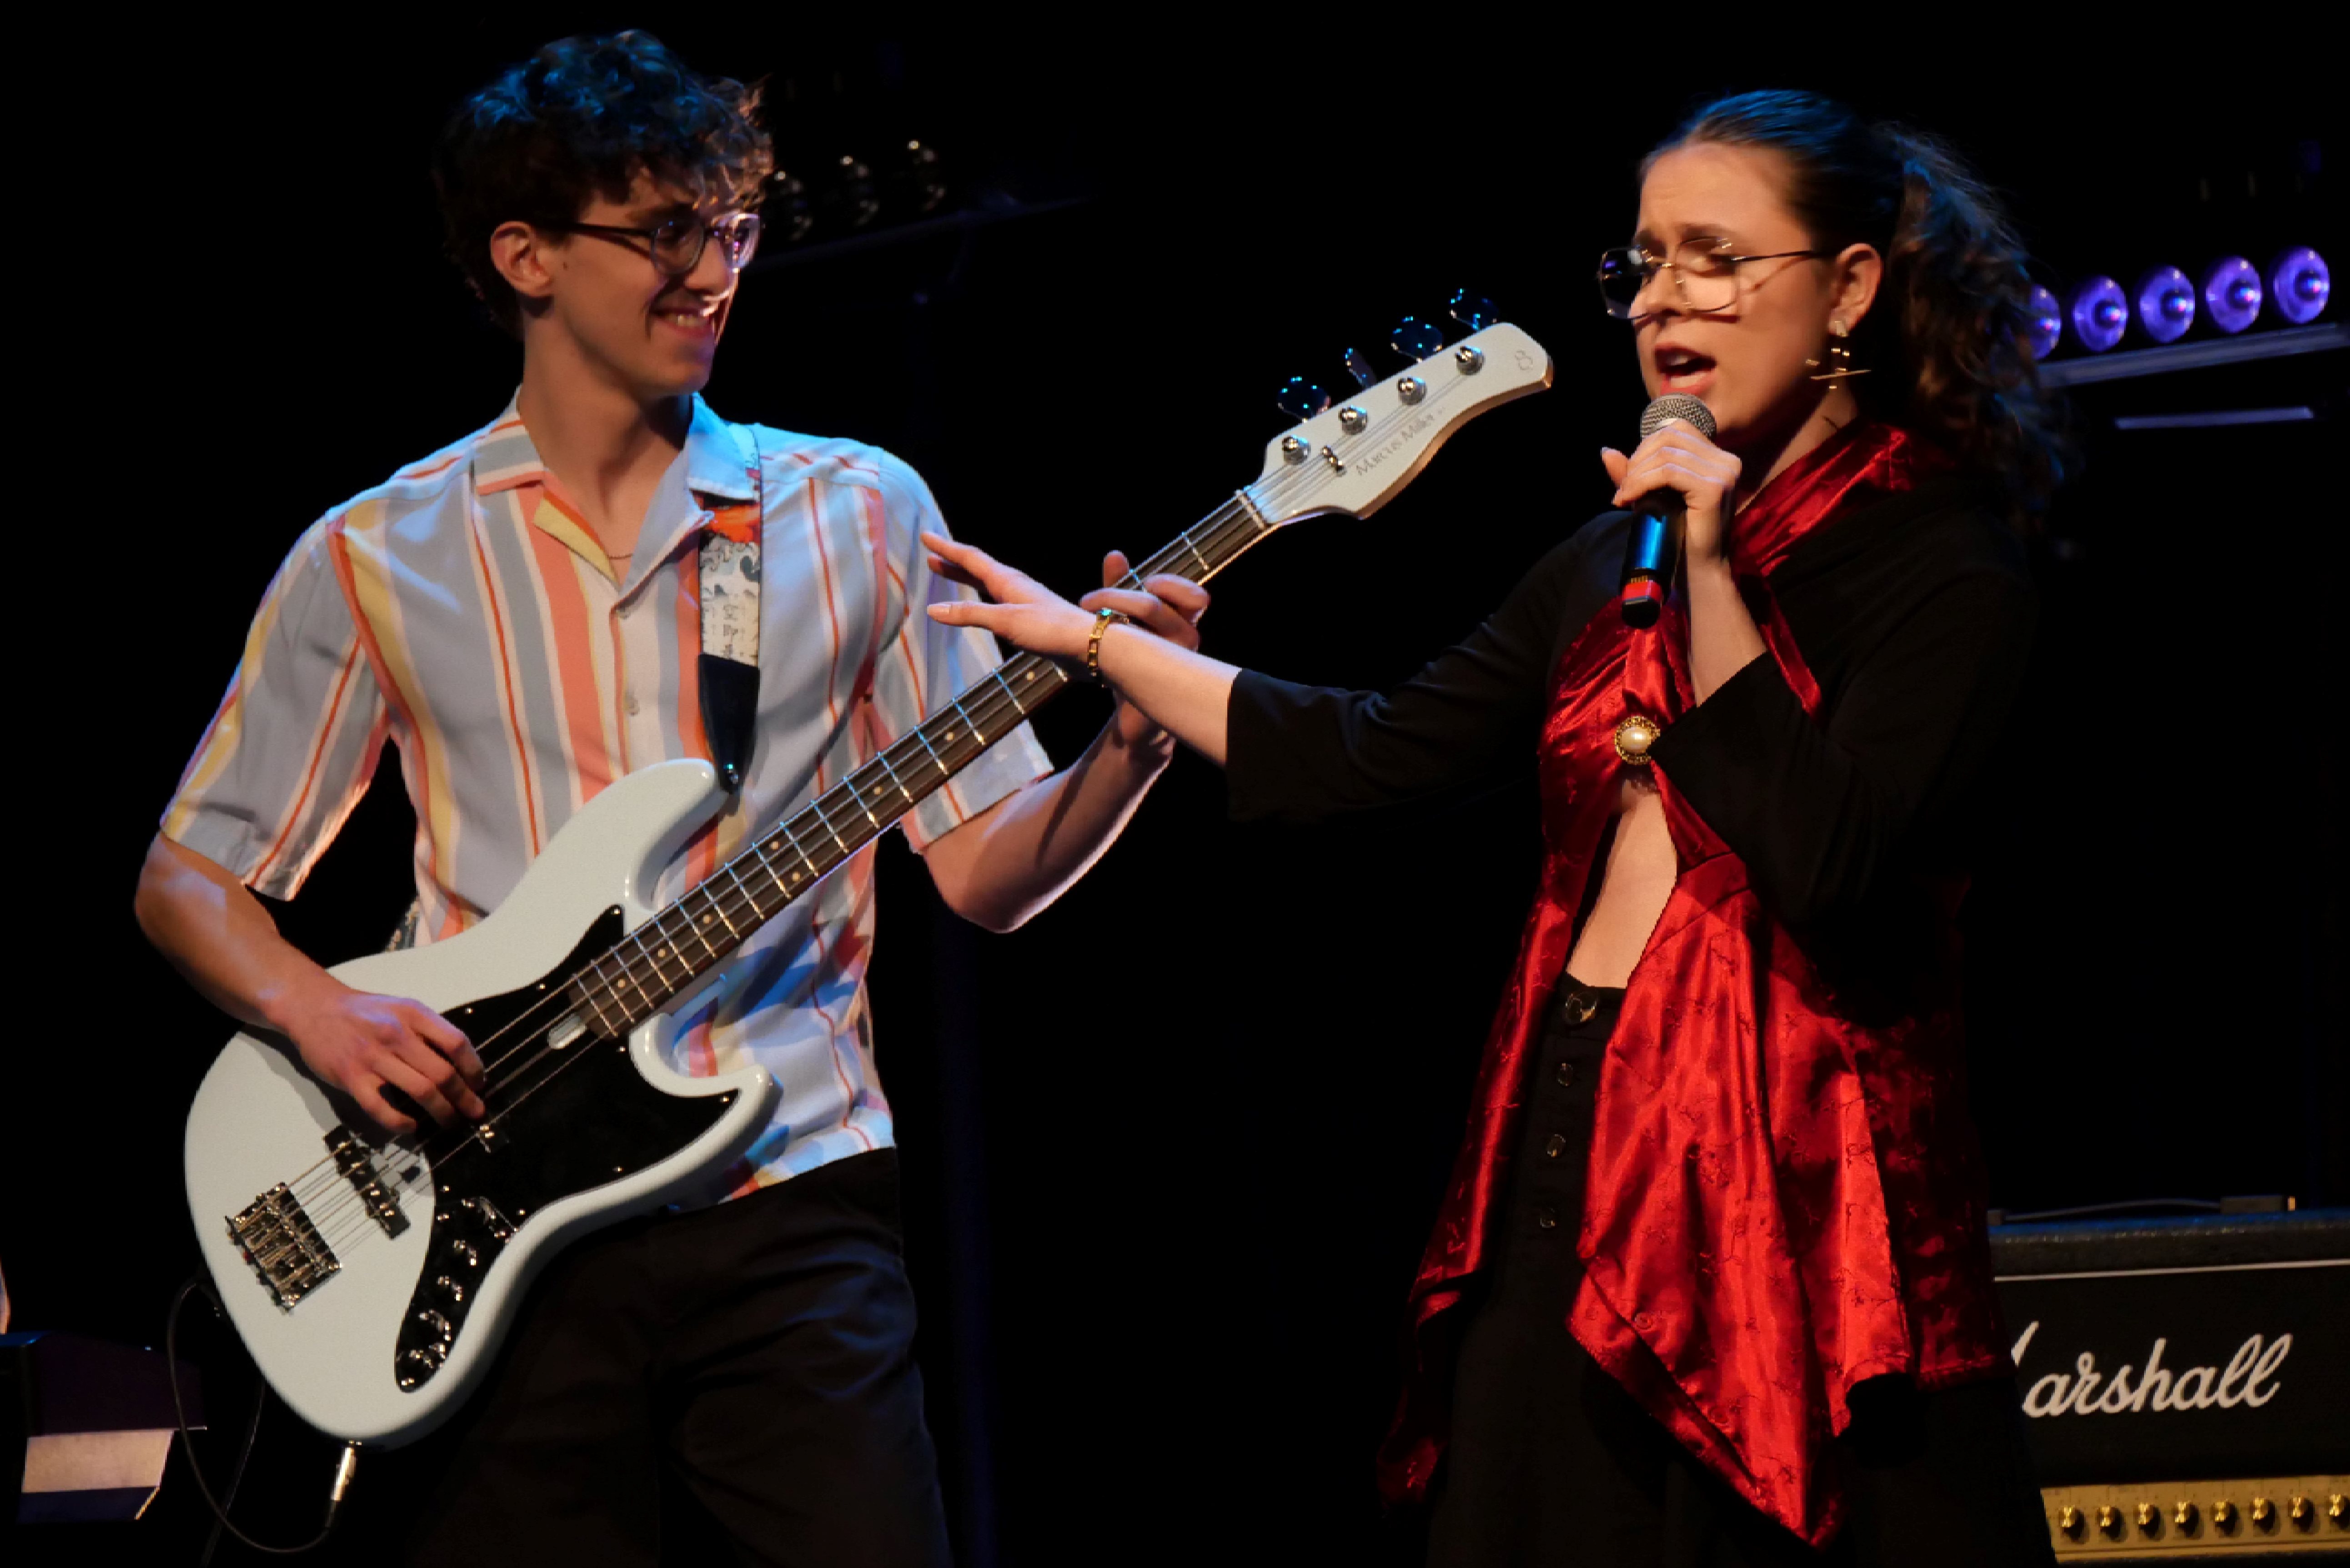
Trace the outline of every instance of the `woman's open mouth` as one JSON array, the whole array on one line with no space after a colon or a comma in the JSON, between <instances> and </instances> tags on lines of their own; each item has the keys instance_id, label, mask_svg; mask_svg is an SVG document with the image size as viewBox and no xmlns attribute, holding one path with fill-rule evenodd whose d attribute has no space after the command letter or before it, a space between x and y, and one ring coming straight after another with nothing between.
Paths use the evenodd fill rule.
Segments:
<instances>
[{"instance_id":1,"label":"woman's open mouth","mask_svg":"<svg viewBox=\"0 0 2350 1568\"><path fill-rule=\"evenodd\" d=\"M1711 383L1715 363L1710 357L1676 346L1667 346L1655 350L1654 362L1659 372L1659 389L1662 392L1699 395Z\"/></svg>"}]
</instances>

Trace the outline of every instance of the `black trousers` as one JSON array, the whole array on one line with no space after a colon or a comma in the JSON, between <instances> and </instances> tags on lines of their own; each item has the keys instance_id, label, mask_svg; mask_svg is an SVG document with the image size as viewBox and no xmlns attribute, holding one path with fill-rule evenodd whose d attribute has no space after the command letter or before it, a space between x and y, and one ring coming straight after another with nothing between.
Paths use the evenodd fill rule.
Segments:
<instances>
[{"instance_id":1,"label":"black trousers","mask_svg":"<svg viewBox=\"0 0 2350 1568\"><path fill-rule=\"evenodd\" d=\"M2013 1381L2006 1377L1923 1395L1905 1378L1877 1378L1854 1390L1854 1421L1835 1449L1853 1512L1825 1554L1814 1551L1732 1492L1646 1413L1575 1341L1564 1324L1581 1271L1574 1248L1582 1210L1597 1073L1623 993L1564 981L1535 1060L1491 1282L1462 1333L1454 1376L1452 1438L1436 1480L1428 1557L1432 1568L1973 1568L2053 1563L2054 1552L2026 1454Z\"/></svg>"},{"instance_id":2,"label":"black trousers","mask_svg":"<svg viewBox=\"0 0 2350 1568\"><path fill-rule=\"evenodd\" d=\"M496 1368L451 1430L361 1469L373 1520L406 1527L382 1530L377 1542L408 1562L433 1564L641 1564L717 1562L871 1568L933 1568L950 1562L935 1461L911 1349L915 1310L900 1259L896 1154L886 1150L847 1158L746 1197L699 1210L648 1217L589 1237L560 1255L534 1286Z\"/></svg>"}]
</instances>

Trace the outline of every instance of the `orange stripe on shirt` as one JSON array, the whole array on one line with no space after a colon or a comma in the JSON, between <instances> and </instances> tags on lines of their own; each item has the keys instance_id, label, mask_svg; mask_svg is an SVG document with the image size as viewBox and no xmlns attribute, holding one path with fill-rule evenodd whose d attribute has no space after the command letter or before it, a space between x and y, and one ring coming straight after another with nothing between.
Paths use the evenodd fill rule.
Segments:
<instances>
[{"instance_id":1,"label":"orange stripe on shirt","mask_svg":"<svg viewBox=\"0 0 2350 1568\"><path fill-rule=\"evenodd\" d=\"M256 883L266 880L296 826L300 821L316 785L317 776L336 730L336 721L340 712L353 671L360 656L360 647L356 638L345 657L321 724L314 739L302 780L292 806L283 823L277 837L252 872L250 880Z\"/></svg>"},{"instance_id":2,"label":"orange stripe on shirt","mask_svg":"<svg viewBox=\"0 0 2350 1568\"><path fill-rule=\"evenodd\" d=\"M590 639L589 610L575 573L573 552L541 530L531 529L527 542L547 607L555 648L566 734L566 745L583 805L612 782L615 775L606 742Z\"/></svg>"},{"instance_id":3,"label":"orange stripe on shirt","mask_svg":"<svg viewBox=\"0 0 2350 1568\"><path fill-rule=\"evenodd\" d=\"M536 809L536 791L528 741L525 736L515 691L513 663L507 641L505 607L498 592L494 573L484 551L478 530L473 530L471 539L475 563L483 585L502 685L502 696L514 748L530 844L530 857L535 859L544 847L545 840Z\"/></svg>"}]
</instances>

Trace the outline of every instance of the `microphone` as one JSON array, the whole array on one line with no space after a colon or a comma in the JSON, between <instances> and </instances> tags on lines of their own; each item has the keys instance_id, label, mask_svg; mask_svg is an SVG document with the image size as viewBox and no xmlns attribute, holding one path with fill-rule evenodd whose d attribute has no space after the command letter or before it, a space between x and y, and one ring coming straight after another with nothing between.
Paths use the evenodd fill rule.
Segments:
<instances>
[{"instance_id":1,"label":"microphone","mask_svg":"<svg viewBox=\"0 0 2350 1568\"><path fill-rule=\"evenodd\" d=\"M1633 522L1628 535L1618 603L1624 622L1636 629L1655 626L1670 591L1679 559L1685 499L1677 490L1660 489L1640 498L1633 506ZM1684 394L1667 394L1649 402L1640 420L1640 440L1646 441L1670 420L1681 419L1711 441L1716 433L1716 421L1701 400Z\"/></svg>"}]
</instances>

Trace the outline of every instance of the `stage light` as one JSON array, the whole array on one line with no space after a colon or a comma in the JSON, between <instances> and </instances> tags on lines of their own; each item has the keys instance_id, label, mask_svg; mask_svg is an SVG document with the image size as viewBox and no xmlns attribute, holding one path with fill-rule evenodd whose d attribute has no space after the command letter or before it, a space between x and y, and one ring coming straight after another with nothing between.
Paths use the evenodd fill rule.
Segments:
<instances>
[{"instance_id":1,"label":"stage light","mask_svg":"<svg viewBox=\"0 0 2350 1568\"><path fill-rule=\"evenodd\" d=\"M2022 341L2025 353L2034 360L2044 359L2055 348L2061 338L2064 322L2062 308L2056 297L2045 287L2034 286L2029 298L2027 322Z\"/></svg>"},{"instance_id":2,"label":"stage light","mask_svg":"<svg viewBox=\"0 0 2350 1568\"><path fill-rule=\"evenodd\" d=\"M2114 348L2123 337L2129 317L2128 303L2120 286L2112 277L2098 275L2085 280L2073 290L2066 314L2076 340L2091 353L2103 353Z\"/></svg>"},{"instance_id":3,"label":"stage light","mask_svg":"<svg viewBox=\"0 0 2350 1568\"><path fill-rule=\"evenodd\" d=\"M2263 296L2259 273L2247 259L2231 256L2215 261L2204 273L2200 291L2203 306L2210 321L2221 331L2231 335L2244 331L2256 319Z\"/></svg>"},{"instance_id":4,"label":"stage light","mask_svg":"<svg viewBox=\"0 0 2350 1568\"><path fill-rule=\"evenodd\" d=\"M2298 246L2287 250L2271 263L2267 275L2268 291L2279 313L2288 321L2297 326L2310 323L2324 310L2330 294L2330 273L2323 258L2311 247Z\"/></svg>"},{"instance_id":5,"label":"stage light","mask_svg":"<svg viewBox=\"0 0 2350 1568\"><path fill-rule=\"evenodd\" d=\"M2136 316L2147 336L2158 345L2176 341L2191 327L2195 316L2195 289L2182 271L2175 266L2159 265L2141 276L2135 293Z\"/></svg>"}]
</instances>

